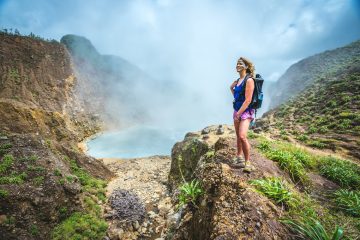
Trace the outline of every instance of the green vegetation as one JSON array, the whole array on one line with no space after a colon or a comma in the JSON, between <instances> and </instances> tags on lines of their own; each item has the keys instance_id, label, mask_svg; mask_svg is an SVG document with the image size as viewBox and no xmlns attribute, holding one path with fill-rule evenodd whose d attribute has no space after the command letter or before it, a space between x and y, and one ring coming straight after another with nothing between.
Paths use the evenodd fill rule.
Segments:
<instances>
[{"instance_id":1,"label":"green vegetation","mask_svg":"<svg viewBox=\"0 0 360 240\"><path fill-rule=\"evenodd\" d=\"M349 161L345 160L338 159L330 156L331 157L324 157L320 159L319 171L322 175L331 180L337 183L341 186L347 188L360 189L360 167L357 165Z\"/></svg>"},{"instance_id":2,"label":"green vegetation","mask_svg":"<svg viewBox=\"0 0 360 240\"><path fill-rule=\"evenodd\" d=\"M40 234L38 227L35 225L31 225L30 227L30 231L31 235L35 236L39 236L39 232Z\"/></svg>"},{"instance_id":3,"label":"green vegetation","mask_svg":"<svg viewBox=\"0 0 360 240\"><path fill-rule=\"evenodd\" d=\"M13 145L9 143L5 143L1 145L0 146L0 156L1 156L8 152L9 150L12 146Z\"/></svg>"},{"instance_id":4,"label":"green vegetation","mask_svg":"<svg viewBox=\"0 0 360 240\"><path fill-rule=\"evenodd\" d=\"M1 163L0 164L0 174L3 174L13 165L14 161L14 157L11 155L5 155L3 158Z\"/></svg>"},{"instance_id":5,"label":"green vegetation","mask_svg":"<svg viewBox=\"0 0 360 240\"><path fill-rule=\"evenodd\" d=\"M273 116L270 129L275 128L274 133L281 132L276 137L284 140L295 139L308 146L319 149L340 150L344 148L350 151L356 147L356 143L360 134L360 73L357 67L360 62L358 55L351 58L347 57L346 61L336 65L333 69L327 69L323 66L321 75L316 74L312 76L315 81L291 100L287 101L276 109ZM266 117L264 123L268 123L269 117Z\"/></svg>"},{"instance_id":6,"label":"green vegetation","mask_svg":"<svg viewBox=\"0 0 360 240\"><path fill-rule=\"evenodd\" d=\"M54 175L57 176L61 176L62 175L60 170L59 169L55 169L54 171Z\"/></svg>"},{"instance_id":7,"label":"green vegetation","mask_svg":"<svg viewBox=\"0 0 360 240\"><path fill-rule=\"evenodd\" d=\"M339 159L332 157L325 157L312 154L303 149L291 144L279 141L271 141L262 136L258 140L257 148L271 159L279 163L286 158L289 161L295 161L305 170L303 173L310 171L316 172L337 183L344 188L332 194L333 202L337 209L327 208L313 199L305 192L298 192L288 184L284 184L284 180L269 178L250 181L250 184L254 185L257 190L278 204L285 205L287 211L283 219L293 232L299 235L299 239L310 239L311 234L318 234L319 238L314 239L331 239L335 225L339 222L344 222L343 228L347 236L343 239L351 239L359 234L360 228L359 212L360 206L360 197L359 193L360 183L360 167L346 160ZM282 168L288 172L292 171L288 168ZM337 208L348 215L345 215L338 211ZM321 215L321 222L316 219ZM297 232L303 229L303 233ZM338 228L334 233L338 233ZM355 191L348 190L353 188ZM286 203L290 201L291 205ZM306 189L312 190L311 187Z\"/></svg>"},{"instance_id":8,"label":"green vegetation","mask_svg":"<svg viewBox=\"0 0 360 240\"><path fill-rule=\"evenodd\" d=\"M70 160L70 165L71 173L77 177L82 185L83 191L91 193L95 195L100 200L104 202L106 199L105 193L106 191L105 189L106 185L107 185L105 181L92 177L91 175L81 168L76 164L75 160Z\"/></svg>"},{"instance_id":9,"label":"green vegetation","mask_svg":"<svg viewBox=\"0 0 360 240\"><path fill-rule=\"evenodd\" d=\"M346 213L355 217L360 217L360 192L356 191L351 191L343 189L340 189L333 194L334 196L334 201L338 209L343 211Z\"/></svg>"},{"instance_id":10,"label":"green vegetation","mask_svg":"<svg viewBox=\"0 0 360 240\"><path fill-rule=\"evenodd\" d=\"M108 226L106 222L98 218L91 214L87 214L76 212L73 214L54 229L52 235L52 239L55 240L70 239L68 240L89 239L95 240L98 239L102 239L105 235Z\"/></svg>"},{"instance_id":11,"label":"green vegetation","mask_svg":"<svg viewBox=\"0 0 360 240\"><path fill-rule=\"evenodd\" d=\"M306 155L307 154L299 149L293 152L289 145L285 145L281 146L280 143L276 143L272 144L268 141L261 139L258 147L265 155L268 158L279 163L280 168L288 172L291 178L295 183L300 182L305 186L309 185L310 181L307 175L306 176L306 171L305 167L312 167L313 165L312 159Z\"/></svg>"},{"instance_id":12,"label":"green vegetation","mask_svg":"<svg viewBox=\"0 0 360 240\"><path fill-rule=\"evenodd\" d=\"M74 182L75 176L78 178L82 187L83 192L85 193L83 200L83 205L86 212L76 212L72 214L52 230L52 240L63 239L68 239L72 240L83 239L101 239L106 235L106 231L108 227L106 222L101 218L101 207L96 203L100 200L104 202L106 201L105 191L106 182L102 180L93 177L83 169L78 166L75 160L72 160L67 157L63 158L70 163L70 168L71 172L74 176L69 175L64 178L59 179L59 183L63 185L67 181L71 183ZM59 208L59 213L62 218L66 217L69 213L66 207ZM61 177L61 173L59 169L55 169L54 174Z\"/></svg>"},{"instance_id":13,"label":"green vegetation","mask_svg":"<svg viewBox=\"0 0 360 240\"><path fill-rule=\"evenodd\" d=\"M0 190L0 198L4 198L8 196L9 193L5 190L1 189Z\"/></svg>"},{"instance_id":14,"label":"green vegetation","mask_svg":"<svg viewBox=\"0 0 360 240\"><path fill-rule=\"evenodd\" d=\"M21 184L26 180L27 176L28 175L24 172L20 174L19 174L15 172L11 172L11 174L6 176L1 176L0 179L0 184Z\"/></svg>"},{"instance_id":15,"label":"green vegetation","mask_svg":"<svg viewBox=\"0 0 360 240\"><path fill-rule=\"evenodd\" d=\"M306 240L310 239L315 240L338 240L342 239L343 235L343 229L337 226L332 234L327 233L327 232L319 221L313 218L309 217L303 217L303 218L295 220L287 219L282 220L283 223L287 224L291 228L293 232L297 234L297 239L302 239Z\"/></svg>"},{"instance_id":16,"label":"green vegetation","mask_svg":"<svg viewBox=\"0 0 360 240\"><path fill-rule=\"evenodd\" d=\"M16 84L19 84L20 82L20 75L17 69L11 68L8 73L9 77L14 80Z\"/></svg>"},{"instance_id":17,"label":"green vegetation","mask_svg":"<svg viewBox=\"0 0 360 240\"><path fill-rule=\"evenodd\" d=\"M0 30L0 35L18 36L22 36L31 38L42 41L54 43L58 43L58 41L54 39L47 39L43 38L38 35L36 35L33 33L32 32L28 35L24 35L20 34L19 30L17 29L16 29L8 28L10 29L4 28Z\"/></svg>"},{"instance_id":18,"label":"green vegetation","mask_svg":"<svg viewBox=\"0 0 360 240\"><path fill-rule=\"evenodd\" d=\"M255 186L258 191L262 193L269 198L273 200L278 204L283 204L287 207L294 207L297 203L298 205L298 199L294 197L293 193L289 190L289 188L282 179L273 177L269 178L261 179L258 179L249 181L250 184Z\"/></svg>"},{"instance_id":19,"label":"green vegetation","mask_svg":"<svg viewBox=\"0 0 360 240\"><path fill-rule=\"evenodd\" d=\"M200 186L199 187L199 183L197 180L193 179L189 184L188 182L182 183L184 184L180 186L179 203L179 207L180 207L191 202L195 207L196 205L196 201L197 199L203 192Z\"/></svg>"},{"instance_id":20,"label":"green vegetation","mask_svg":"<svg viewBox=\"0 0 360 240\"><path fill-rule=\"evenodd\" d=\"M39 186L44 183L44 177L43 176L40 176L33 178L33 181L36 186Z\"/></svg>"}]
</instances>

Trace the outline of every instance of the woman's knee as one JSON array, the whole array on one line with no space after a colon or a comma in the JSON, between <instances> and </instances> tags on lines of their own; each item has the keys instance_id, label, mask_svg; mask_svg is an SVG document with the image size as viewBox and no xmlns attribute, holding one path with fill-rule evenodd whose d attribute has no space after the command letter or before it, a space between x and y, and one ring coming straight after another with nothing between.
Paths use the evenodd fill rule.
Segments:
<instances>
[{"instance_id":1,"label":"woman's knee","mask_svg":"<svg viewBox=\"0 0 360 240\"><path fill-rule=\"evenodd\" d=\"M247 142L247 135L242 133L240 133L238 137L240 141L245 142Z\"/></svg>"}]
</instances>

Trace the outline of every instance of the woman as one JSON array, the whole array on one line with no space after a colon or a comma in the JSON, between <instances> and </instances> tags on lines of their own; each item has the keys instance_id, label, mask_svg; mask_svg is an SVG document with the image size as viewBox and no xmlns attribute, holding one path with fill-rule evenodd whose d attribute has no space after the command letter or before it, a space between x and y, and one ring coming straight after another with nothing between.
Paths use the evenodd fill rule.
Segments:
<instances>
[{"instance_id":1,"label":"woman","mask_svg":"<svg viewBox=\"0 0 360 240\"><path fill-rule=\"evenodd\" d=\"M233 115L234 123L237 139L237 154L234 160L236 166L240 167L244 167L244 171L250 172L255 169L250 163L250 145L247 138L247 132L249 128L251 121L255 119L255 109L253 109L249 106L251 102L254 89L254 82L253 78L255 74L254 71L255 69L253 64L247 59L241 56L237 62L236 69L240 76L238 80L234 81L230 87L232 93L234 97L234 111ZM245 159L241 156L244 154Z\"/></svg>"}]
</instances>

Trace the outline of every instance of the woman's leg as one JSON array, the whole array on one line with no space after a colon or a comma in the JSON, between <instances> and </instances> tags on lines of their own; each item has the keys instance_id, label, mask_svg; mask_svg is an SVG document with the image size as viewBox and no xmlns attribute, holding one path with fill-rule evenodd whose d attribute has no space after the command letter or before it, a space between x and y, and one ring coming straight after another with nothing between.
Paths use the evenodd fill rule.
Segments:
<instances>
[{"instance_id":1,"label":"woman's leg","mask_svg":"<svg viewBox=\"0 0 360 240\"><path fill-rule=\"evenodd\" d=\"M251 120L252 119L243 119L245 120L241 120L239 124L239 137L242 147L242 149L244 153L245 161L249 161L250 159L250 145L247 139L247 134Z\"/></svg>"},{"instance_id":2,"label":"woman's leg","mask_svg":"<svg viewBox=\"0 0 360 240\"><path fill-rule=\"evenodd\" d=\"M237 155L235 156L240 157L241 157L243 152L242 149L242 145L239 135L240 137L239 131L239 127L240 121L235 119L234 120L234 125L236 133L237 149Z\"/></svg>"}]
</instances>

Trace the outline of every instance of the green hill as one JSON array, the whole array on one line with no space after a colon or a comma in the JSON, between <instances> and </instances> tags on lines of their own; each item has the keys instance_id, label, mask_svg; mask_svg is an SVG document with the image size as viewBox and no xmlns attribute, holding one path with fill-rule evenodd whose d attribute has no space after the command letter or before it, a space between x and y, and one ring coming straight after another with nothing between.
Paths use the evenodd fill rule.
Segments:
<instances>
[{"instance_id":1,"label":"green hill","mask_svg":"<svg viewBox=\"0 0 360 240\"><path fill-rule=\"evenodd\" d=\"M324 68L321 74L313 75L313 83L311 84L297 95L278 107L264 114L264 116L259 122L258 126L268 132L274 137L297 142L315 148L333 151L347 157L360 160L360 98L360 54L355 56L351 55L326 70ZM308 61L313 62L313 57L302 61L304 65L308 65ZM360 48L359 41L347 47L353 47ZM330 54L328 58L337 59L328 52L323 54ZM304 75L310 74L304 70Z\"/></svg>"}]
</instances>

